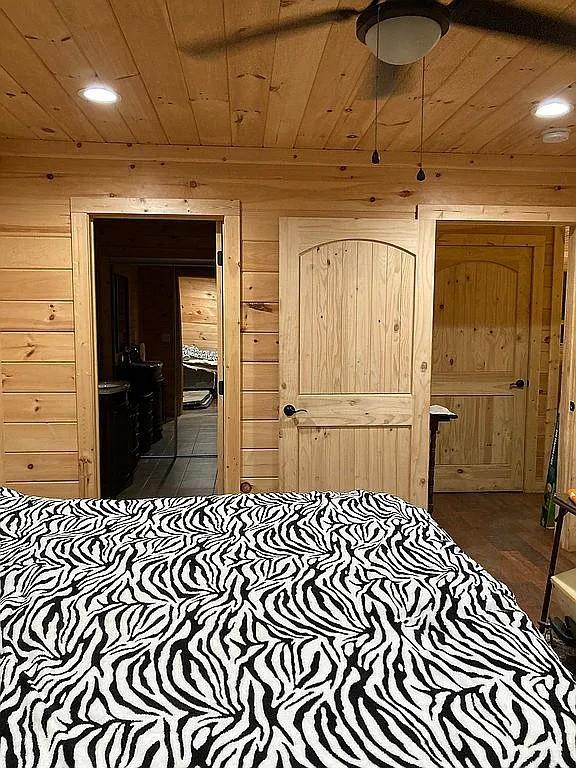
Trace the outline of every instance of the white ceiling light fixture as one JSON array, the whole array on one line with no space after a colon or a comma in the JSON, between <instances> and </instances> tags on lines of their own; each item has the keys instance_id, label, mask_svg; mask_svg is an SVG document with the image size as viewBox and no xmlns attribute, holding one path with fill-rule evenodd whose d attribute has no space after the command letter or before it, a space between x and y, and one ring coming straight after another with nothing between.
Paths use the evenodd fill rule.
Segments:
<instances>
[{"instance_id":1,"label":"white ceiling light fixture","mask_svg":"<svg viewBox=\"0 0 576 768\"><path fill-rule=\"evenodd\" d=\"M573 105L566 101L561 99L549 99L538 104L533 111L533 113L536 117L543 118L557 118L562 117L570 113L573 109Z\"/></svg>"},{"instance_id":2,"label":"white ceiling light fixture","mask_svg":"<svg viewBox=\"0 0 576 768\"><path fill-rule=\"evenodd\" d=\"M569 128L551 128L546 130L542 134L542 139L543 143L550 144L560 143L570 140L571 132Z\"/></svg>"},{"instance_id":3,"label":"white ceiling light fixture","mask_svg":"<svg viewBox=\"0 0 576 768\"><path fill-rule=\"evenodd\" d=\"M392 65L404 65L416 62L423 58L432 50L449 28L450 22L449 15L442 5L424 0L402 1L390 0L382 5L371 5L361 13L357 20L357 37L381 60Z\"/></svg>"},{"instance_id":4,"label":"white ceiling light fixture","mask_svg":"<svg viewBox=\"0 0 576 768\"><path fill-rule=\"evenodd\" d=\"M110 87L102 85L91 85L80 90L79 93L84 99L93 103L102 104L112 104L117 103L120 99L119 94Z\"/></svg>"}]
</instances>

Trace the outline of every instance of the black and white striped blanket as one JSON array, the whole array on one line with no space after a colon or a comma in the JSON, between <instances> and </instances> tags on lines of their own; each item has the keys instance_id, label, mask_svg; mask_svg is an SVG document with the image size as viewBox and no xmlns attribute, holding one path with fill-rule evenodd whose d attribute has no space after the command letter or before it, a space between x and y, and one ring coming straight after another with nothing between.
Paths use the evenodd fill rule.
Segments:
<instances>
[{"instance_id":1,"label":"black and white striped blanket","mask_svg":"<svg viewBox=\"0 0 576 768\"><path fill-rule=\"evenodd\" d=\"M510 591L461 551L427 514L393 497L362 492L242 496L128 501L55 501L34 499L4 489L0 494L0 765L4 768L434 768L532 768L576 766L576 684L517 605Z\"/></svg>"}]
</instances>

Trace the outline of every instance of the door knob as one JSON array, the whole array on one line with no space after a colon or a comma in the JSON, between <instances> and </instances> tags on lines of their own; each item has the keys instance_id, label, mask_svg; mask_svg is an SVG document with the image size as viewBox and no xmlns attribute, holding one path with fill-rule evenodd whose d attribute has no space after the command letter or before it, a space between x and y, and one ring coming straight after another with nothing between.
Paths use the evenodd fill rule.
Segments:
<instances>
[{"instance_id":1,"label":"door knob","mask_svg":"<svg viewBox=\"0 0 576 768\"><path fill-rule=\"evenodd\" d=\"M305 409L296 409L294 405L290 404L288 404L284 406L283 410L284 414L288 417L291 417L298 413L303 412L309 412Z\"/></svg>"},{"instance_id":2,"label":"door knob","mask_svg":"<svg viewBox=\"0 0 576 768\"><path fill-rule=\"evenodd\" d=\"M526 386L527 382L526 383L523 379L519 379L514 382L514 383L510 384L510 388L513 389L513 388L522 389Z\"/></svg>"}]
</instances>

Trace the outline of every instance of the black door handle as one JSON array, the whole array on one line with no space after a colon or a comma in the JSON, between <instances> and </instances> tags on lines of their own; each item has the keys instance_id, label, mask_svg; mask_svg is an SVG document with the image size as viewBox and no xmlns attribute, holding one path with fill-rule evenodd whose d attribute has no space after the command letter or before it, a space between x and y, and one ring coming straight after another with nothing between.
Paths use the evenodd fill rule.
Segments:
<instances>
[{"instance_id":1,"label":"black door handle","mask_svg":"<svg viewBox=\"0 0 576 768\"><path fill-rule=\"evenodd\" d=\"M526 386L527 382L526 383L523 379L519 379L510 385L511 390L513 388L522 389Z\"/></svg>"},{"instance_id":2,"label":"black door handle","mask_svg":"<svg viewBox=\"0 0 576 768\"><path fill-rule=\"evenodd\" d=\"M284 406L283 410L284 414L288 417L291 417L298 413L303 412L307 413L308 411L305 409L296 409L294 405L290 404L288 404Z\"/></svg>"}]
</instances>

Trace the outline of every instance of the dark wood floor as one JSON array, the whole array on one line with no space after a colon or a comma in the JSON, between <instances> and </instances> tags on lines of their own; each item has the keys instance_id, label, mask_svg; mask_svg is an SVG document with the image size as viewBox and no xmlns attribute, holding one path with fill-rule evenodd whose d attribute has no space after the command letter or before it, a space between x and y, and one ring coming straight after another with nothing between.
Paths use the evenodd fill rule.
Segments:
<instances>
[{"instance_id":1,"label":"dark wood floor","mask_svg":"<svg viewBox=\"0 0 576 768\"><path fill-rule=\"evenodd\" d=\"M215 402L207 409L185 411L179 418L178 433L178 458L173 459L174 449L174 424L170 422L164 425L162 439L154 444L147 456L141 458L134 474L133 483L118 496L124 499L181 497L214 494L217 476L217 408Z\"/></svg>"},{"instance_id":2,"label":"dark wood floor","mask_svg":"<svg viewBox=\"0 0 576 768\"><path fill-rule=\"evenodd\" d=\"M459 546L497 578L506 584L515 594L519 604L534 621L539 619L553 532L540 527L539 522L542 495L517 493L465 493L461 494L436 494L434 502L434 518L455 540ZM576 567L576 553L562 553L558 563L558 572Z\"/></svg>"}]
</instances>

